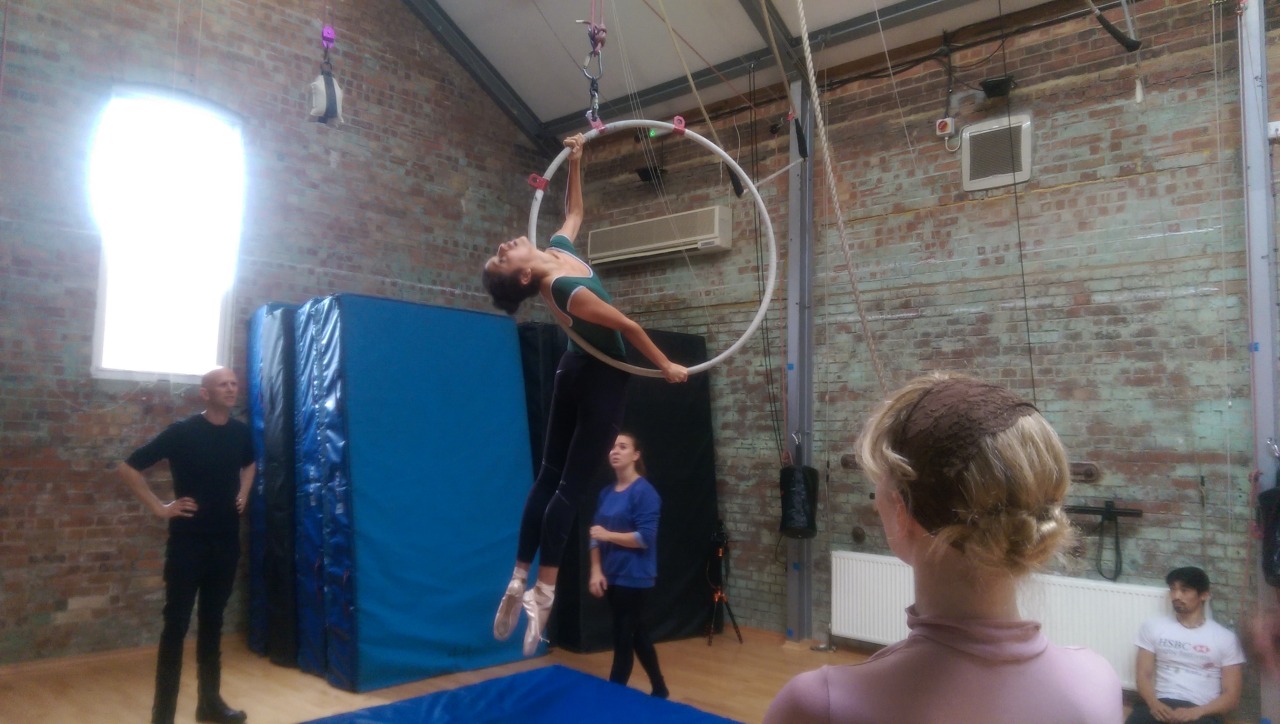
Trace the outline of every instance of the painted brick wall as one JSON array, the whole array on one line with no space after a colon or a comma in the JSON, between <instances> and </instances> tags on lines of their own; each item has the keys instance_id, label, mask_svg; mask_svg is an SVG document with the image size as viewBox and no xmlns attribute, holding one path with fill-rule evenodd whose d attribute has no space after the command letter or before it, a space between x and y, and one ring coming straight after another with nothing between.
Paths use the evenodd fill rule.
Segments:
<instances>
[{"instance_id":1,"label":"painted brick wall","mask_svg":"<svg viewBox=\"0 0 1280 724\"><path fill-rule=\"evenodd\" d=\"M265 301L297 302L340 290L488 310L476 273L494 241L521 227L529 199L524 177L543 160L400 0L328 3L339 38L332 62L345 95L346 125L331 127L307 121L310 82L318 73L321 4L294 2L153 2L13 0L5 5L7 30L0 117L0 459L0 663L155 643L159 635L164 525L147 514L111 471L115 463L170 422L200 409L188 386L94 381L89 378L100 241L86 203L86 158L93 125L115 82L151 83L190 92L242 115L249 173L246 215L235 298L235 318L244 320ZM243 373L244 324L237 323L233 361ZM243 584L230 609L230 627L243 625ZM162 469L152 478L167 486Z\"/></svg>"},{"instance_id":2,"label":"painted brick wall","mask_svg":"<svg viewBox=\"0 0 1280 724\"><path fill-rule=\"evenodd\" d=\"M1217 617L1232 623L1251 603L1256 550L1249 535L1252 463L1247 314L1234 30L1215 38L1210 7L1156 2L1139 5L1136 23L1146 43L1139 66L1088 17L958 51L953 115L961 126L1024 111L1034 116L1034 178L1022 187L969 193L960 187L960 157L932 132L946 96L947 78L939 63L927 63L887 79L854 81L828 92L824 106L845 233L840 237L823 166L816 165L815 379L817 395L814 458L823 478L816 560L815 633L822 635L830 619L829 553L833 548L888 552L864 478L840 466L870 408L882 397L869 340L890 389L929 369L963 370L1008 384L1034 400L1063 436L1073 460L1095 462L1103 472L1099 481L1075 485L1069 503L1141 508L1145 517L1121 521L1122 582L1160 585L1175 565L1202 564L1214 578ZM718 180L713 158L664 139L653 154L667 169L665 198L638 181L631 170L646 163L638 152L611 146L621 157L593 157L588 186L620 221L716 203L734 203L739 246L731 254L605 270L619 302L649 324L714 330L712 349L724 349L745 327L756 306L758 272L750 215ZM785 345L785 273L765 339L760 338L713 372L720 504L734 543L729 594L740 623L778 630L786 626L785 542L778 537L778 424ZM766 129L785 109L762 109L753 128L744 111L717 120L719 134L748 146L754 128L763 177L785 163L785 138L773 139ZM1078 518L1083 547L1055 570L1096 579L1097 519ZM975 91L979 79L1008 74L1018 81L1008 107ZM786 189L765 189L785 253ZM847 244L863 306L856 305L844 251ZM1100 568L1110 576L1118 562L1108 540ZM1135 82L1141 76L1145 99L1135 102ZM1271 66L1278 67L1272 29Z\"/></svg>"}]
</instances>

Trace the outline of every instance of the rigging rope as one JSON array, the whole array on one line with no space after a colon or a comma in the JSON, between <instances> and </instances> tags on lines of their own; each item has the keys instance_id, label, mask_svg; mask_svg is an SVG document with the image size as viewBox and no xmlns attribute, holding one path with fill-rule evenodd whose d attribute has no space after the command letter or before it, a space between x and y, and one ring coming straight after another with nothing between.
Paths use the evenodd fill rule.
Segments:
<instances>
[{"instance_id":1,"label":"rigging rope","mask_svg":"<svg viewBox=\"0 0 1280 724\"><path fill-rule=\"evenodd\" d=\"M815 122L821 142L825 174L834 210L844 257L864 337L867 343L877 380L883 394L887 396L889 391L874 339L868 326L862 298L854 270L852 255L849 248L843 216L838 197L834 169L826 127L821 108L803 4L803 0L796 0L801 27L801 38Z\"/></svg>"},{"instance_id":2,"label":"rigging rope","mask_svg":"<svg viewBox=\"0 0 1280 724\"><path fill-rule=\"evenodd\" d=\"M795 104L788 89L790 83L786 67L783 62L774 37L772 23L768 11L768 0L760 0L760 9L765 22L766 30L766 38L775 61L782 76L782 81L784 92L787 97L789 107L793 116L796 112Z\"/></svg>"},{"instance_id":3,"label":"rigging rope","mask_svg":"<svg viewBox=\"0 0 1280 724\"><path fill-rule=\"evenodd\" d=\"M918 160L916 151L910 137L900 96L884 30L877 1L873 0L873 7L878 33L885 57L892 89L904 135L912 160L913 169L918 171ZM802 14L802 25L804 24Z\"/></svg>"},{"instance_id":4,"label":"rigging rope","mask_svg":"<svg viewBox=\"0 0 1280 724\"><path fill-rule=\"evenodd\" d=\"M659 0L659 6L661 10L662 18L669 32L674 48L683 68L691 90L710 132L714 144L723 150L724 146L719 138L715 127L706 109L681 49L675 32L666 11L664 0ZM730 179L733 184L738 196L742 195L741 179L735 175L731 175Z\"/></svg>"},{"instance_id":5,"label":"rigging rope","mask_svg":"<svg viewBox=\"0 0 1280 724\"><path fill-rule=\"evenodd\" d=\"M687 251L682 251L681 256L689 277L693 283L688 287L695 290L696 307L700 313L709 343L712 347L719 347L719 342L711 316L710 307L707 300L715 295L716 291L701 283ZM636 118L645 118L646 114L640 101L635 80L627 54L624 30L623 26L618 26L618 43L619 51L622 56L622 67L625 86L628 92L629 103ZM662 163L651 139L647 134L640 134L641 148L647 166L656 169L662 169ZM672 216L674 212L660 171L653 176L652 182L666 216ZM726 284L721 289L729 289ZM617 17L616 8L613 16Z\"/></svg>"}]
</instances>

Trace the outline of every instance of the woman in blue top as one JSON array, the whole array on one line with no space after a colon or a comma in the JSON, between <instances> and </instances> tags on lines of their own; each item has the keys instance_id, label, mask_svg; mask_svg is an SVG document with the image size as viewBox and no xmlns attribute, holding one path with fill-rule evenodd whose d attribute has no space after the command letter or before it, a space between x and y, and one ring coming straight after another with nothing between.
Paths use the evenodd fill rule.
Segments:
<instances>
[{"instance_id":1,"label":"woman in blue top","mask_svg":"<svg viewBox=\"0 0 1280 724\"><path fill-rule=\"evenodd\" d=\"M645 603L655 583L657 571L657 538L661 501L653 486L643 477L644 469L640 448L632 434L624 432L619 434L609 455L609 462L616 475L616 483L602 490L590 533L591 574L588 588L595 597L607 597L613 616L614 657L609 681L626 686L637 656L649 678L654 696L667 699L668 692L660 670L656 651L644 620Z\"/></svg>"},{"instance_id":2,"label":"woman in blue top","mask_svg":"<svg viewBox=\"0 0 1280 724\"><path fill-rule=\"evenodd\" d=\"M554 588L573 517L583 494L588 490L592 476L621 427L628 374L596 359L571 342L556 371L541 468L527 499L521 522L514 573L495 617L494 634L501 641L511 636L522 606L528 615L524 655L535 654L554 599ZM686 381L687 369L670 361L646 334L642 327L612 306L611 299L592 268L575 253L572 243L584 220L580 162L585 141L581 133L563 141L570 150L565 219L546 249L539 249L524 235L502 243L485 265L481 280L497 307L513 315L523 301L539 293L554 315L603 353L620 360L625 356L623 337L656 366L669 383ZM537 586L526 591L526 581L533 557L541 550Z\"/></svg>"}]
</instances>

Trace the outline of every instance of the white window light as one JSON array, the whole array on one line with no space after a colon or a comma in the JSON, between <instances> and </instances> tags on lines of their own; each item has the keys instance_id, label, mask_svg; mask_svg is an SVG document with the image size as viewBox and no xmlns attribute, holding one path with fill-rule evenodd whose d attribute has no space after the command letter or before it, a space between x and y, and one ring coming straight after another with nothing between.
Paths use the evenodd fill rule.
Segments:
<instances>
[{"instance_id":1,"label":"white window light","mask_svg":"<svg viewBox=\"0 0 1280 724\"><path fill-rule=\"evenodd\" d=\"M122 379L193 379L217 365L227 365L232 329L231 295L242 227L245 185L244 153L239 120L229 113L172 92L140 88L117 89L101 117L91 148L89 186L91 207L101 233L102 250L93 364L93 376Z\"/></svg>"}]
</instances>

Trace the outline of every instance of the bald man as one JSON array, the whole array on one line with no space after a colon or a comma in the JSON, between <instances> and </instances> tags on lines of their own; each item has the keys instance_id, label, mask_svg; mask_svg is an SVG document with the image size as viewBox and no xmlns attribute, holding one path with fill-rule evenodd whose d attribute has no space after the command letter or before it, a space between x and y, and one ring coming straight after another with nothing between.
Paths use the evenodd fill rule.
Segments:
<instances>
[{"instance_id":1,"label":"bald man","mask_svg":"<svg viewBox=\"0 0 1280 724\"><path fill-rule=\"evenodd\" d=\"M220 697L220 644L224 610L232 590L240 553L239 516L244 511L255 472L255 455L248 426L230 415L238 396L238 380L232 369L216 368L203 376L199 392L206 408L201 412L171 425L151 441L134 451L117 469L122 480L152 513L169 524L164 572L165 586L164 626L159 647L152 718L153 724L173 724L181 675L183 645L193 609L198 599L198 704L195 718L201 722L245 722L246 713L230 708ZM169 461L175 499L165 504L152 490L142 472L163 460Z\"/></svg>"}]
</instances>

